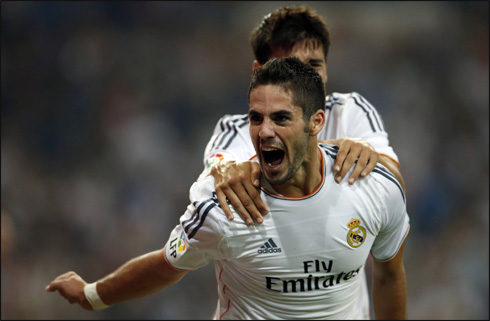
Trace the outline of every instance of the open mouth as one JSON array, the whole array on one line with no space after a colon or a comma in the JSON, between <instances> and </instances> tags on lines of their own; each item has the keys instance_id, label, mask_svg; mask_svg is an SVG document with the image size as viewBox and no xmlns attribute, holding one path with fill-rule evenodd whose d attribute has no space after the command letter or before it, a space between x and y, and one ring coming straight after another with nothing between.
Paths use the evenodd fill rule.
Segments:
<instances>
[{"instance_id":1,"label":"open mouth","mask_svg":"<svg viewBox=\"0 0 490 321\"><path fill-rule=\"evenodd\" d=\"M277 166L281 164L284 158L285 153L281 150L273 148L264 148L266 149L262 149L262 153L263 159L266 164L271 167L273 167Z\"/></svg>"}]
</instances>

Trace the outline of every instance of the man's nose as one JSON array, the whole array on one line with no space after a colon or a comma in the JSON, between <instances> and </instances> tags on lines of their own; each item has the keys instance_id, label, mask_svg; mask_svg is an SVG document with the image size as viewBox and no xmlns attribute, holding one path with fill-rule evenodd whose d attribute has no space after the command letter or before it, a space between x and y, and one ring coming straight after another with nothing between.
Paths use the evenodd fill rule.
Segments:
<instances>
[{"instance_id":1,"label":"man's nose","mask_svg":"<svg viewBox=\"0 0 490 321\"><path fill-rule=\"evenodd\" d=\"M275 137L274 124L269 120L264 120L261 125L260 127L259 136L262 139L266 139Z\"/></svg>"}]
</instances>

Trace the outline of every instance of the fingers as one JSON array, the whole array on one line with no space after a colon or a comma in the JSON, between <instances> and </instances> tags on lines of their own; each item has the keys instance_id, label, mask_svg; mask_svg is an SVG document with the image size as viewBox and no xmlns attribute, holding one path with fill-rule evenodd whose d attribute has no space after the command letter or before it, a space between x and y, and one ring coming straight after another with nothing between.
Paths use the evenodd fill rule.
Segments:
<instances>
[{"instance_id":1,"label":"fingers","mask_svg":"<svg viewBox=\"0 0 490 321\"><path fill-rule=\"evenodd\" d=\"M223 210L229 219L233 221L233 215L231 211L227 201L232 205L234 209L246 223L248 225L254 224L253 223L252 219L247 210L244 206L246 206L253 203L242 185L237 183L237 179L231 179L228 184L220 183L216 185L216 192L218 200ZM245 199L249 197L249 200Z\"/></svg>"},{"instance_id":2,"label":"fingers","mask_svg":"<svg viewBox=\"0 0 490 321\"><path fill-rule=\"evenodd\" d=\"M79 276L74 272L70 271L59 276L54 279L50 284L45 287L45 290L49 292L54 292L56 291L71 304L76 303L80 304L84 309L91 310L92 308L88 302L85 297L84 292L85 281Z\"/></svg>"},{"instance_id":3,"label":"fingers","mask_svg":"<svg viewBox=\"0 0 490 321\"><path fill-rule=\"evenodd\" d=\"M218 201L222 209L229 220L233 220L234 216L231 211L228 205L227 199L227 195L223 192L225 191L227 187L222 184L216 184L215 188ZM229 198L233 199L233 195L229 195ZM233 201L236 202L236 200Z\"/></svg>"},{"instance_id":4,"label":"fingers","mask_svg":"<svg viewBox=\"0 0 490 321\"><path fill-rule=\"evenodd\" d=\"M337 183L341 182L351 168L355 165L354 169L348 179L348 183L352 185L358 178L367 176L374 168L378 162L379 156L372 146L360 139L351 139L348 138L340 140L339 149L336 160L334 164L334 171L336 172L335 179Z\"/></svg>"},{"instance_id":5,"label":"fingers","mask_svg":"<svg viewBox=\"0 0 490 321\"><path fill-rule=\"evenodd\" d=\"M252 198L257 208L263 216L268 214L269 210L265 204L263 202L260 196L260 194L258 188L260 188L260 182L261 172L260 165L257 163L252 163L251 166L251 175L253 183L255 189L248 190L248 191Z\"/></svg>"},{"instance_id":6,"label":"fingers","mask_svg":"<svg viewBox=\"0 0 490 321\"><path fill-rule=\"evenodd\" d=\"M334 176L337 183L340 183L348 171L354 163L358 155L359 151L358 150L356 154L354 149L351 149L351 145L346 143L344 140L339 146L339 150L337 154L335 163L334 164L334 171L338 173Z\"/></svg>"},{"instance_id":7,"label":"fingers","mask_svg":"<svg viewBox=\"0 0 490 321\"><path fill-rule=\"evenodd\" d=\"M75 276L76 274L75 272L71 271L60 275L53 280L50 284L45 287L45 290L49 292L53 292L59 289L60 284L65 280L67 280L70 278Z\"/></svg>"},{"instance_id":8,"label":"fingers","mask_svg":"<svg viewBox=\"0 0 490 321\"><path fill-rule=\"evenodd\" d=\"M261 198L258 189L260 185L260 177L261 173L259 164L254 162L240 162L230 161L226 162L222 161L216 165L212 172L215 179L215 188L218 201L228 219L233 220L233 213L229 205L237 212L247 225L252 225L254 220L261 225L263 221L262 215L268 214L268 210Z\"/></svg>"},{"instance_id":9,"label":"fingers","mask_svg":"<svg viewBox=\"0 0 490 321\"><path fill-rule=\"evenodd\" d=\"M235 210L246 223L248 225L253 224L253 219L258 220L258 222L262 222L262 218L259 211L255 205L254 198L256 199L259 196L253 193L257 191L250 181L250 178L246 178L242 173L238 177L234 177L228 180L228 185L220 184L220 188Z\"/></svg>"},{"instance_id":10,"label":"fingers","mask_svg":"<svg viewBox=\"0 0 490 321\"><path fill-rule=\"evenodd\" d=\"M267 214L267 210L260 196L258 189L253 185L249 184L245 184L245 188L247 192L250 197L251 203L243 203L246 207L248 212L251 216L253 220L259 224L263 223L262 213L265 211Z\"/></svg>"},{"instance_id":11,"label":"fingers","mask_svg":"<svg viewBox=\"0 0 490 321\"><path fill-rule=\"evenodd\" d=\"M359 157L355 166L354 169L349 177L348 182L351 185L355 183L355 182L361 174L361 172L364 173L366 172L366 165L368 164L369 160L370 152L368 151L363 151Z\"/></svg>"},{"instance_id":12,"label":"fingers","mask_svg":"<svg viewBox=\"0 0 490 321\"><path fill-rule=\"evenodd\" d=\"M368 155L368 160L367 164L364 169L364 170L361 171L361 177L365 177L370 174L375 167L379 160L379 155L377 152L373 152Z\"/></svg>"}]
</instances>

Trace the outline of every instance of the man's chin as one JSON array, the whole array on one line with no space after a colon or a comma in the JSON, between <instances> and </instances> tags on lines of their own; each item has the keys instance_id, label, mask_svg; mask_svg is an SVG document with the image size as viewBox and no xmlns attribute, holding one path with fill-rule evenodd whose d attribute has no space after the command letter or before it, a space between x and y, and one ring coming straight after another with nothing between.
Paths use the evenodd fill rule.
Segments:
<instances>
[{"instance_id":1,"label":"man's chin","mask_svg":"<svg viewBox=\"0 0 490 321\"><path fill-rule=\"evenodd\" d=\"M270 172L264 172L264 175L268 182L272 185L279 185L284 184L287 180L285 179L285 175L281 175L281 172L279 171L272 171Z\"/></svg>"}]
</instances>

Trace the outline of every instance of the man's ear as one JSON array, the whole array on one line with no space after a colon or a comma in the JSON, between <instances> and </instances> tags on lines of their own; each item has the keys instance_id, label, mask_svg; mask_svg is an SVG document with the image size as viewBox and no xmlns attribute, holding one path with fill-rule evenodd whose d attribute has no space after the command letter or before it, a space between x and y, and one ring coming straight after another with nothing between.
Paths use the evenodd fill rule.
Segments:
<instances>
[{"instance_id":1,"label":"man's ear","mask_svg":"<svg viewBox=\"0 0 490 321\"><path fill-rule=\"evenodd\" d=\"M253 65L253 70L255 70L259 65L260 67L260 63L256 60L254 60Z\"/></svg>"},{"instance_id":2,"label":"man's ear","mask_svg":"<svg viewBox=\"0 0 490 321\"><path fill-rule=\"evenodd\" d=\"M315 136L320 132L324 125L326 120L325 112L324 111L319 109L310 117L309 132L310 136Z\"/></svg>"}]
</instances>

